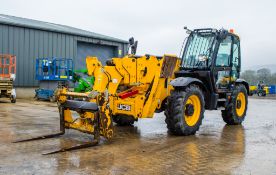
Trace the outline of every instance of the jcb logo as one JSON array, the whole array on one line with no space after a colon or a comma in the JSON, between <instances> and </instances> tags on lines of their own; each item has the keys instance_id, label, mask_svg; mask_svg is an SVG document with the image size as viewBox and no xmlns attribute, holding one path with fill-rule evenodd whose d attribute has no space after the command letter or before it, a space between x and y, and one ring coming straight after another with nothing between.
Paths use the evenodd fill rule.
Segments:
<instances>
[{"instance_id":1,"label":"jcb logo","mask_svg":"<svg viewBox=\"0 0 276 175\"><path fill-rule=\"evenodd\" d=\"M117 109L120 110L127 111L131 111L131 106L129 105L122 104L118 104L118 105Z\"/></svg>"}]
</instances>

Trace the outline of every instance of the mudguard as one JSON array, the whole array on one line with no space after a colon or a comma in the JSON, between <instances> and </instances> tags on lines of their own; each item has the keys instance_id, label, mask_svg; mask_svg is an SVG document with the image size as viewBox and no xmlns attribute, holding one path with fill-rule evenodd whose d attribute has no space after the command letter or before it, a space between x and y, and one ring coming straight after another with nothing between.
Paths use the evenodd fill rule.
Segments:
<instances>
[{"instance_id":1,"label":"mudguard","mask_svg":"<svg viewBox=\"0 0 276 175\"><path fill-rule=\"evenodd\" d=\"M235 84L242 84L246 87L248 95L249 95L249 85L247 81L243 79L237 79L235 82Z\"/></svg>"},{"instance_id":2,"label":"mudguard","mask_svg":"<svg viewBox=\"0 0 276 175\"><path fill-rule=\"evenodd\" d=\"M180 88L185 87L193 83L194 84L196 84L204 88L205 90L206 88L202 81L196 78L186 77L179 77L175 79L170 82L171 85L175 88Z\"/></svg>"}]
</instances>

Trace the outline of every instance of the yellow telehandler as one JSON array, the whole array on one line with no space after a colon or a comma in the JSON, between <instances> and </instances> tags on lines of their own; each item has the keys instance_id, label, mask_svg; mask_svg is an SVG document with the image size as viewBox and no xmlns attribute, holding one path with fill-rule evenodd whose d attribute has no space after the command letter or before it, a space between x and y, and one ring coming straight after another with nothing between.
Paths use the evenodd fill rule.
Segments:
<instances>
[{"instance_id":1,"label":"yellow telehandler","mask_svg":"<svg viewBox=\"0 0 276 175\"><path fill-rule=\"evenodd\" d=\"M155 112L165 111L167 126L170 132L176 135L188 135L195 134L198 130L202 122L205 109L215 110L223 106L222 113L222 117L225 122L229 124L241 124L246 115L249 87L247 82L239 78L241 58L240 55L240 41L238 36L231 31L211 29L198 29L192 30L186 29L189 35L181 59L173 55L166 55L159 57L150 55L140 56L136 56L134 51L130 54L122 58L113 58L106 62L105 66L95 57L87 57L86 62L88 71L88 75L95 77L95 81L91 92L83 93L70 92L65 88L61 89L57 92L58 106L60 114L60 132L58 133L20 141L27 141L53 137L61 135L65 133L65 128L70 129L75 129L90 134L94 135L94 140L90 143L68 148L65 148L48 154L66 151L93 146L98 144L101 136L109 140L114 136L113 122L122 125L128 125L132 124L140 118L151 118ZM130 43L132 48L138 44L132 40ZM79 115L72 115L77 112Z\"/></svg>"}]
</instances>

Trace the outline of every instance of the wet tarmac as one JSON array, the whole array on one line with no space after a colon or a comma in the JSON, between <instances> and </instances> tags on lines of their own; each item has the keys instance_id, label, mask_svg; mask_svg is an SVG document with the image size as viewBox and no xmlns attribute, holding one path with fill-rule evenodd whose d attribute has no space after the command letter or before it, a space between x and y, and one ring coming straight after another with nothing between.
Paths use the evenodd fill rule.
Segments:
<instances>
[{"instance_id":1,"label":"wet tarmac","mask_svg":"<svg viewBox=\"0 0 276 175\"><path fill-rule=\"evenodd\" d=\"M43 153L53 151L63 147L75 145L91 140L91 136L71 130L67 130L65 135L57 138L21 143L12 143L12 141L23 138L28 138L49 133L53 133L59 129L59 121L57 108L51 103L20 100L15 104L11 104L8 102L0 101L0 174L144 174L255 174L276 174L276 100L262 99L250 99L248 114L242 126L226 126L220 115L220 111L206 111L204 120L199 132L194 136L183 137L168 135L163 113L158 114L152 119L141 119L132 127L115 127L116 131L116 135L112 142L108 143L104 141L98 146L85 149L45 156L41 155Z\"/></svg>"}]
</instances>

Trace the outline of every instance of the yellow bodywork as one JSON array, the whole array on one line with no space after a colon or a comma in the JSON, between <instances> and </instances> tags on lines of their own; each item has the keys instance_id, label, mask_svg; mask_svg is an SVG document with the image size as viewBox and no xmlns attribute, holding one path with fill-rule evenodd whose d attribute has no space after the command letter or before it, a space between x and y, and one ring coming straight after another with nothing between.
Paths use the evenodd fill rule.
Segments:
<instances>
[{"instance_id":1,"label":"yellow bodywork","mask_svg":"<svg viewBox=\"0 0 276 175\"><path fill-rule=\"evenodd\" d=\"M250 89L248 90L252 91L256 91L257 90L257 86L250 86Z\"/></svg>"},{"instance_id":2,"label":"yellow bodywork","mask_svg":"<svg viewBox=\"0 0 276 175\"><path fill-rule=\"evenodd\" d=\"M268 93L269 95L269 87L267 86L265 86L264 89L267 95Z\"/></svg>"},{"instance_id":3,"label":"yellow bodywork","mask_svg":"<svg viewBox=\"0 0 276 175\"><path fill-rule=\"evenodd\" d=\"M174 72L179 69L180 60L175 55L164 55L163 57L149 56L148 55L139 57L132 55L128 55L122 58L112 58L105 67L96 57L86 57L86 63L89 77L94 75L95 79L92 92L82 93L68 92L66 88L59 91L58 96L60 107L65 104L68 99L81 98L86 102L95 103L99 106L98 119L95 115L95 112L76 110L78 117L72 115L71 109L64 109L64 122L66 127L78 130L84 132L94 134L99 127L99 134L109 139L113 136L113 131L112 116L117 115L125 115L133 117L134 119L143 118L152 118L155 110L161 108L163 102L170 94L172 87L169 83L174 77ZM96 120L98 120L98 126L96 126Z\"/></svg>"},{"instance_id":4,"label":"yellow bodywork","mask_svg":"<svg viewBox=\"0 0 276 175\"><path fill-rule=\"evenodd\" d=\"M252 94L256 93L258 89L258 87L256 86L250 86L250 89L249 89ZM269 94L269 87L268 86L264 86L264 91L267 93L265 94Z\"/></svg>"},{"instance_id":5,"label":"yellow bodywork","mask_svg":"<svg viewBox=\"0 0 276 175\"><path fill-rule=\"evenodd\" d=\"M88 57L86 60L89 76L95 76L95 80L93 90L102 93L107 89L109 96L109 105L113 115L120 114L124 114L132 116L135 118L142 118L153 117L154 111L160 108L163 101L169 94L172 88L169 84L169 81L173 78L174 74L173 73L178 69L179 63L179 59L175 56L166 55L160 59L155 56L145 56L137 58L133 57L113 58L111 62L112 66L107 66L101 67L97 58L93 57ZM165 59L174 62L170 75L162 77L162 67ZM138 93L130 97L122 99L117 94L131 89L138 90ZM127 105L129 106L128 110L123 110L118 108L118 105Z\"/></svg>"}]
</instances>

